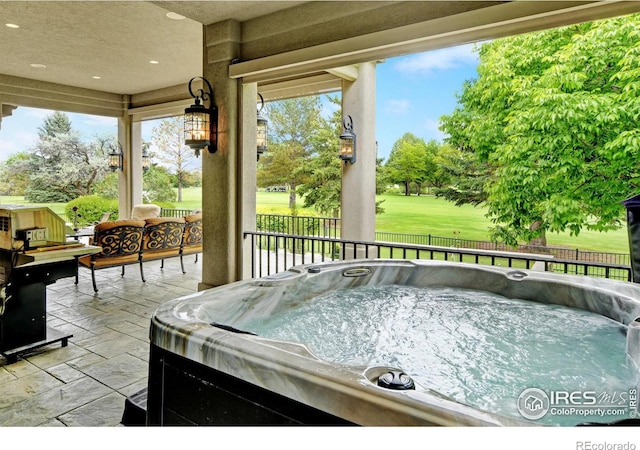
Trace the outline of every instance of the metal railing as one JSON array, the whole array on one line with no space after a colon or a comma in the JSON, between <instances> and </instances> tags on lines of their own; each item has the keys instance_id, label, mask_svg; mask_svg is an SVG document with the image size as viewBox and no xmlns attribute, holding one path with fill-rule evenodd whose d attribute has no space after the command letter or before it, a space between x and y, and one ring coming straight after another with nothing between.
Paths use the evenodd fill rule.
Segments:
<instances>
[{"instance_id":1,"label":"metal railing","mask_svg":"<svg viewBox=\"0 0 640 450\"><path fill-rule=\"evenodd\" d=\"M337 238L339 234L339 225L340 219L336 218L308 216L299 216L268 214L256 214L256 227L258 231L296 235L313 236Z\"/></svg>"},{"instance_id":2,"label":"metal railing","mask_svg":"<svg viewBox=\"0 0 640 450\"><path fill-rule=\"evenodd\" d=\"M389 232L376 232L376 241L393 242L422 245L433 245L451 247L492 250L550 254L556 258L569 260L582 261L603 262L622 265L630 265L630 254L590 251L562 247L544 246L538 246L521 244L515 248L502 243L495 242L444 237L430 235L397 233Z\"/></svg>"},{"instance_id":3,"label":"metal railing","mask_svg":"<svg viewBox=\"0 0 640 450\"><path fill-rule=\"evenodd\" d=\"M376 231L375 236L376 242L384 242L414 245L423 245L499 251L510 251L552 255L559 260L586 261L617 265L630 265L630 259L629 254L591 251L563 247L520 245L515 248L502 243L437 236L429 234L413 234ZM340 225L341 219L337 218L306 216L297 216L273 214L257 214L256 218L258 231L296 235L340 238Z\"/></svg>"},{"instance_id":4,"label":"metal railing","mask_svg":"<svg viewBox=\"0 0 640 450\"><path fill-rule=\"evenodd\" d=\"M363 258L422 259L454 261L478 264L550 271L567 274L572 274L631 281L631 269L628 265L558 259L551 255L435 246L394 243L355 241L341 239L257 231L244 233L244 239L250 238L252 249L252 277L261 277L285 271L295 265Z\"/></svg>"},{"instance_id":5,"label":"metal railing","mask_svg":"<svg viewBox=\"0 0 640 450\"><path fill-rule=\"evenodd\" d=\"M183 217L189 215L193 213L193 210L189 209L166 208L162 208L161 211L160 216L163 217Z\"/></svg>"}]
</instances>

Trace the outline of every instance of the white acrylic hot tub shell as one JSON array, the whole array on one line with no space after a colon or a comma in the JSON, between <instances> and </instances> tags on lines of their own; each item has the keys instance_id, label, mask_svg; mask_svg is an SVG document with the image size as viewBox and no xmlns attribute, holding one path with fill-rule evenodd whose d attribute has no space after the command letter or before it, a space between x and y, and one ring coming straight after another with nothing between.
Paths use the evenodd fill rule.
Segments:
<instances>
[{"instance_id":1,"label":"white acrylic hot tub shell","mask_svg":"<svg viewBox=\"0 0 640 450\"><path fill-rule=\"evenodd\" d=\"M393 391L376 386L376 379L389 368L351 367L322 360L316 356L302 343L283 342L225 330L209 325L214 322L240 329L252 318L265 317L333 289L366 284L378 285L399 284L419 286L450 286L490 291L509 297L556 303L592 311L627 325L640 315L640 287L634 284L601 279L437 261L358 260L349 262L303 265L271 277L237 282L171 301L161 306L153 315L151 327L151 342L158 347L357 424L373 426L388 425L532 425L536 424L482 411L456 402L420 386L410 391ZM344 277L342 272L365 267L371 274L359 277Z\"/></svg>"}]
</instances>

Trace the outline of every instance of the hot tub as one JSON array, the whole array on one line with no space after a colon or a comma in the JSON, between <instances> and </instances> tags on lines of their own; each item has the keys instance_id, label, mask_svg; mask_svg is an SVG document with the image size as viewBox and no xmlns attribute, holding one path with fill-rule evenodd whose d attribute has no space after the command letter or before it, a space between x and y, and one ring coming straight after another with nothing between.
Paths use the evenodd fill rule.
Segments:
<instances>
[{"instance_id":1,"label":"hot tub","mask_svg":"<svg viewBox=\"0 0 640 450\"><path fill-rule=\"evenodd\" d=\"M237 282L167 302L154 313L151 321L147 424L152 425L229 425L286 424L396 426L403 425L496 426L545 425L538 413L562 415L572 407L581 414L590 406L594 412L567 424L616 422L635 417L640 335L640 285L603 279L447 262L396 260L356 260L347 262L303 265L273 276ZM399 366L395 358L355 359L351 363L329 357L303 341L269 337L261 326L273 320L279 333L285 323L295 322L304 329L303 316L285 316L324 301L322 296L336 292L360 292L360 303L340 314L336 328L348 331L362 326L348 318L354 309L366 313L378 294L370 288L394 292L412 289L460 289L486 301L477 311L491 311L497 319L479 319L488 329L503 327L507 333L522 334L527 339L534 339L538 324L524 331L510 330L512 318L525 314L537 317L547 312L533 308L551 308L551 320L560 320L554 329L588 330L601 327L595 320L607 320L612 327L601 341L616 341L602 350L602 354L612 353L626 372L624 380L615 380L610 387L552 382L552 373L566 369L544 369L533 385L519 385L520 397L512 391L520 376L509 373L509 367L527 363L536 368L535 353L528 354L537 343L525 344L524 350L494 349L491 336L477 334L460 319L479 314L462 305L458 310L438 298L440 323L455 335L469 336L468 352L448 346L447 338L436 352L459 368L473 368L486 350L504 360L507 367L497 384L514 408L515 414L483 405L484 379L477 388L461 374L463 388L472 386L465 395L457 386L449 390L430 386L430 369L437 370L437 361L420 369ZM406 331L398 332L392 327L374 338L378 341L386 339L385 348L392 348L412 335L424 333L424 345L413 343L408 345L419 353L430 344L432 330L423 331L424 321L412 329L416 314L396 311L393 301L391 307ZM501 313L505 300L484 299L486 293L518 301L510 316ZM622 369L607 365L594 375L596 380L616 377ZM612 413L598 416L596 408L618 408ZM575 312L592 316L563 320ZM592 363L585 355L585 371L592 371ZM423 309L428 316L436 311L430 306ZM464 400L470 394L478 394L473 402ZM342 340L330 332L326 340ZM564 378L576 379L574 372ZM578 343L582 338L569 338ZM545 332L538 339L546 340Z\"/></svg>"}]
</instances>

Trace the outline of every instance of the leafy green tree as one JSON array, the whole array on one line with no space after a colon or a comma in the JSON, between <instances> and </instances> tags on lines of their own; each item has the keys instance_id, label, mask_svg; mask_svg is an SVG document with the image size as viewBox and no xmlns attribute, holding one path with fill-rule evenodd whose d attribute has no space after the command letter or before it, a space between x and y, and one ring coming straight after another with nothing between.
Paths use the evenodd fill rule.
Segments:
<instances>
[{"instance_id":1,"label":"leafy green tree","mask_svg":"<svg viewBox=\"0 0 640 450\"><path fill-rule=\"evenodd\" d=\"M423 139L417 137L411 133L405 133L402 137L395 142L392 148L385 166L385 173L389 182L403 184L405 188L405 196L411 195L411 185L415 183L417 194L419 195L421 186L428 178L428 169L432 162L432 158L426 143Z\"/></svg>"},{"instance_id":2,"label":"leafy green tree","mask_svg":"<svg viewBox=\"0 0 640 450\"><path fill-rule=\"evenodd\" d=\"M153 155L162 162L175 170L177 193L177 201L182 202L182 190L188 182L189 176L188 166L195 158L195 154L193 150L184 144L182 117L178 116L161 120L158 126L153 128L152 133L152 141L158 149L158 153Z\"/></svg>"},{"instance_id":3,"label":"leafy green tree","mask_svg":"<svg viewBox=\"0 0 640 450\"><path fill-rule=\"evenodd\" d=\"M258 166L257 181L259 186L280 185L287 185L289 189L289 208L294 210L296 202L296 188L307 180L305 171L300 169L316 151L314 144L317 143L317 135L324 126L321 114L322 108L320 97L316 96L309 96L273 102L269 104L265 115L269 122L269 150L259 159Z\"/></svg>"},{"instance_id":4,"label":"leafy green tree","mask_svg":"<svg viewBox=\"0 0 640 450\"><path fill-rule=\"evenodd\" d=\"M0 191L5 195L10 195L15 196L20 195L24 196L29 182L29 163L31 156L29 152L19 152L9 156L4 162L0 164Z\"/></svg>"},{"instance_id":5,"label":"leafy green tree","mask_svg":"<svg viewBox=\"0 0 640 450\"><path fill-rule=\"evenodd\" d=\"M452 118L443 120L443 129L474 150L480 161L489 164L490 175L485 186L489 215L494 223L493 238L513 244L523 240L544 244L546 233L568 231L576 235L583 229L604 231L620 226L623 209L619 201L637 192L640 179L639 155L640 149L640 104L638 93L640 74L640 15L632 15L497 40L480 46L478 78L465 84ZM455 131L449 124L465 124Z\"/></svg>"},{"instance_id":6,"label":"leafy green tree","mask_svg":"<svg viewBox=\"0 0 640 450\"><path fill-rule=\"evenodd\" d=\"M94 195L99 196L105 198L118 198L119 194L119 174L116 172L110 172L103 177L100 181L95 184Z\"/></svg>"},{"instance_id":7,"label":"leafy green tree","mask_svg":"<svg viewBox=\"0 0 640 450\"><path fill-rule=\"evenodd\" d=\"M167 168L154 164L152 164L148 170L143 175L143 200L147 203L168 203L176 201L176 193L171 182L171 175Z\"/></svg>"}]
</instances>

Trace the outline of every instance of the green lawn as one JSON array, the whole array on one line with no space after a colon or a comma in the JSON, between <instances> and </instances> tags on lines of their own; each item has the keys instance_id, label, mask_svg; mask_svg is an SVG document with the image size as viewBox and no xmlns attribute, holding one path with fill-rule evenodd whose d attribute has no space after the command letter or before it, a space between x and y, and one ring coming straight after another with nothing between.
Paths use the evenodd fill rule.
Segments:
<instances>
[{"instance_id":1,"label":"green lawn","mask_svg":"<svg viewBox=\"0 0 640 450\"><path fill-rule=\"evenodd\" d=\"M488 230L493 225L486 216L486 209L467 205L459 207L445 200L429 196L384 195L379 198L386 200L382 205L386 212L376 217L376 230L402 233L429 234L446 237L456 237L461 239L480 240L489 240ZM629 253L626 226L613 232L604 233L589 231L583 231L577 236L570 236L568 232L564 233L548 233L547 240L549 245L597 251L617 253Z\"/></svg>"},{"instance_id":2,"label":"green lawn","mask_svg":"<svg viewBox=\"0 0 640 450\"><path fill-rule=\"evenodd\" d=\"M491 223L485 216L485 209L467 205L459 207L447 201L430 196L409 196L388 194L380 197L385 212L376 217L376 230L381 231L414 234L430 234L436 236L475 240L488 240L488 233ZM613 232L605 233L582 231L579 236L570 236L569 233L551 234L547 236L549 245L553 245L588 250L618 253L629 253L626 226ZM289 193L258 191L257 196L257 213L289 214L288 203ZM176 208L193 209L201 207L201 188L189 188L183 190L183 201L175 203ZM20 197L10 197L2 196L0 200L1 204L22 204L27 203ZM64 215L64 203L41 204L47 206L60 215ZM298 198L298 215L318 215L311 210L306 210L301 207L302 201Z\"/></svg>"},{"instance_id":3,"label":"green lawn","mask_svg":"<svg viewBox=\"0 0 640 450\"><path fill-rule=\"evenodd\" d=\"M488 230L493 225L485 215L487 211L483 208L466 205L459 207L447 201L430 196L381 195L378 200L384 200L381 207L386 211L376 217L376 231L381 231L414 234L430 234L436 236L475 240L489 240ZM617 253L629 253L626 226L613 232L604 233L588 231L582 231L579 236L570 236L568 232L559 234L555 233L547 235L549 245L597 251ZM259 191L257 195L258 212L266 213L265 209L280 209L280 214L287 214L288 193L270 193ZM299 209L297 214L304 215L306 211Z\"/></svg>"}]
</instances>

